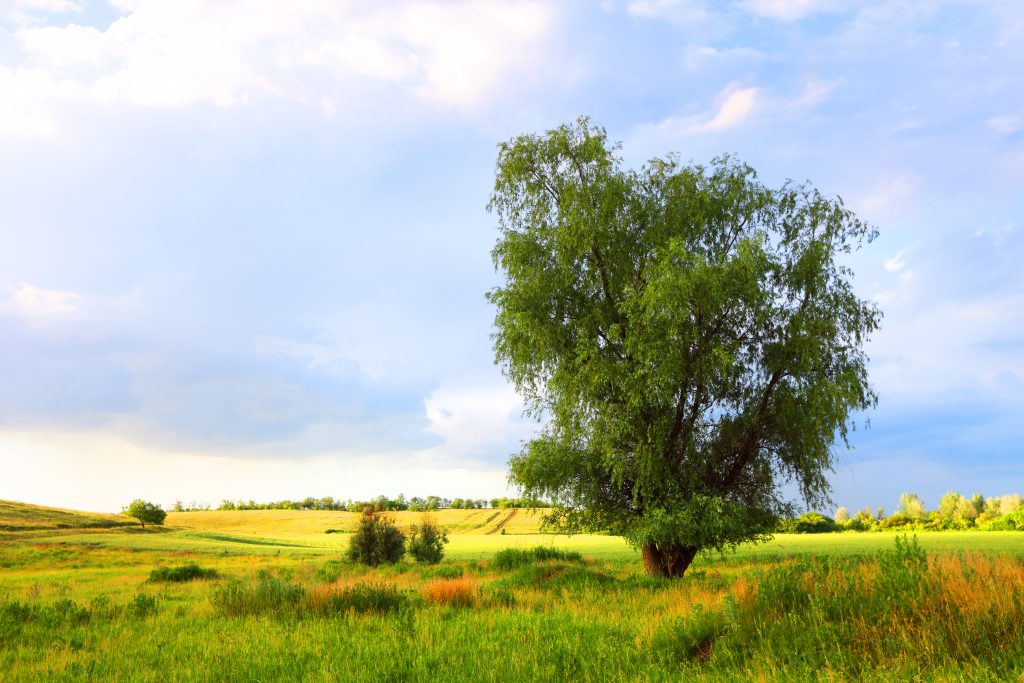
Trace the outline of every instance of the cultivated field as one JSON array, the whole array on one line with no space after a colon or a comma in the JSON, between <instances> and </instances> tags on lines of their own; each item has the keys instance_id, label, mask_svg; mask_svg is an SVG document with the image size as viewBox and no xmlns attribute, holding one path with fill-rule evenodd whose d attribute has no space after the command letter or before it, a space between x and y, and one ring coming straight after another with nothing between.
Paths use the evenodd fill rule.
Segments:
<instances>
[{"instance_id":1,"label":"cultivated field","mask_svg":"<svg viewBox=\"0 0 1024 683\"><path fill-rule=\"evenodd\" d=\"M434 516L453 531L445 562L432 568L406 563L370 570L341 560L357 515L339 512L265 511L192 512L169 515L163 530L112 525L125 519L0 502L0 568L0 680L195 681L342 680L346 681L777 680L1024 680L1024 533L956 532L921 534L913 541L890 534L779 535L771 541L727 556L705 556L678 582L644 577L637 553L617 537L539 535L537 515L525 510L449 510ZM399 525L416 523L419 513L398 513ZM539 557L509 549L549 548Z\"/></svg>"}]
</instances>

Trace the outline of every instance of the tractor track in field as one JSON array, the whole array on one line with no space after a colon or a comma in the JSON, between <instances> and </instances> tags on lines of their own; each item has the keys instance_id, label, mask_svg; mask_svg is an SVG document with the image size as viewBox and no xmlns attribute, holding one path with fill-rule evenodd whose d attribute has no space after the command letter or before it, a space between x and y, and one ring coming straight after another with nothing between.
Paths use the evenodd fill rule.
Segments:
<instances>
[{"instance_id":1,"label":"tractor track in field","mask_svg":"<svg viewBox=\"0 0 1024 683\"><path fill-rule=\"evenodd\" d=\"M488 531L486 535L491 535L499 533L502 528L519 512L519 508L512 508L509 514L499 521L492 530Z\"/></svg>"}]
</instances>

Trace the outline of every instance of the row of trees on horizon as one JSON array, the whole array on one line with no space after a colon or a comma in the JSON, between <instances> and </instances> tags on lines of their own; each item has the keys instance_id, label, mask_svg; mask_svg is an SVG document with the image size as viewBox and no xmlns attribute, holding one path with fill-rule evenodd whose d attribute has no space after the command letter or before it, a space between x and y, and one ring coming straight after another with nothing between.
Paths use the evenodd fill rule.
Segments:
<instances>
[{"instance_id":1,"label":"row of trees on horizon","mask_svg":"<svg viewBox=\"0 0 1024 683\"><path fill-rule=\"evenodd\" d=\"M852 513L845 507L839 507L832 518L812 512L793 520L783 520L779 531L798 530L881 530L910 526L927 529L965 529L991 525L995 521L1019 512L1023 515L1022 497L1016 493L991 497L976 493L969 498L956 491L950 491L941 497L937 508L930 511L917 493L902 493L895 513L889 516L881 506L872 511L868 506ZM485 499L432 496L407 498L400 493L395 499L382 495L366 500L335 499L331 496L264 502L224 499L216 507L203 503L176 501L168 510L175 512L214 510L311 510L363 512L370 508L375 512L402 511L428 511L444 509L489 509L550 507L550 503L542 500L504 497Z\"/></svg>"},{"instance_id":2,"label":"row of trees on horizon","mask_svg":"<svg viewBox=\"0 0 1024 683\"><path fill-rule=\"evenodd\" d=\"M194 501L186 504L179 500L168 508L173 512L182 512L214 510L310 510L362 512L371 507L375 512L398 511L427 511L443 509L488 509L546 507L550 504L537 499L504 497L487 499L457 498L449 498L432 495L431 496L406 498L404 494L399 494L395 499L382 495L365 501L336 499L330 496L317 498L309 497L299 500L284 500L269 502L262 502L224 499L216 508L207 503L198 503Z\"/></svg>"},{"instance_id":3,"label":"row of trees on horizon","mask_svg":"<svg viewBox=\"0 0 1024 683\"><path fill-rule=\"evenodd\" d=\"M880 507L873 512L867 507L851 514L847 507L838 507L832 519L817 514L817 523L825 530L881 530L905 527L939 530L981 528L999 529L1005 526L1009 529L1024 528L1024 518L1018 521L1016 517L1024 517L1024 508L1021 496L1016 493L986 498L978 492L969 498L954 490L942 496L936 509L929 511L920 496L915 493L902 493L896 512L886 517L884 509ZM795 521L808 523L816 513L810 513ZM836 529L825 529L830 523L835 525ZM1007 521L1007 524L999 524L1001 520Z\"/></svg>"}]
</instances>

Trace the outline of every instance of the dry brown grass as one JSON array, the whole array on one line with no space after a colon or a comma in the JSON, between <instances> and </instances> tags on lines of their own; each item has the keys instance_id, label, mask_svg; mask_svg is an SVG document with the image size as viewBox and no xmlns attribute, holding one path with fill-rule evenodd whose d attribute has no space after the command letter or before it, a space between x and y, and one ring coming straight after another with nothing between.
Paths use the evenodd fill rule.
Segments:
<instances>
[{"instance_id":1,"label":"dry brown grass","mask_svg":"<svg viewBox=\"0 0 1024 683\"><path fill-rule=\"evenodd\" d=\"M471 607L477 605L479 601L479 586L477 581L467 577L453 579L439 579L427 583L422 592L424 599L431 604L464 607Z\"/></svg>"}]
</instances>

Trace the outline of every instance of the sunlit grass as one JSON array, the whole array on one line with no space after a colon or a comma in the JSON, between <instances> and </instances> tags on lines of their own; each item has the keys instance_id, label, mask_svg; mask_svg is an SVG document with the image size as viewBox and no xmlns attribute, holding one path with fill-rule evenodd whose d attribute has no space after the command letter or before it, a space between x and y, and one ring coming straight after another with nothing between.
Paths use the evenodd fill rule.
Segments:
<instances>
[{"instance_id":1,"label":"sunlit grass","mask_svg":"<svg viewBox=\"0 0 1024 683\"><path fill-rule=\"evenodd\" d=\"M743 546L736 554L702 556L680 582L645 577L637 552L618 537L579 535L454 533L441 566L421 566L410 562L370 569L343 561L348 533L325 534L301 525L325 513L242 511L226 514L209 527L174 525L164 530L117 529L0 535L0 679L20 680L652 680L1015 680L1024 668L1024 534L972 532L921 533L917 538L924 565L895 555L893 534L781 535L760 546ZM217 573L197 582L151 582L153 569L193 564ZM532 555L530 561L501 570L491 562L498 550L541 546L571 553ZM292 516L278 532L271 521L281 512Z\"/></svg>"}]
</instances>

